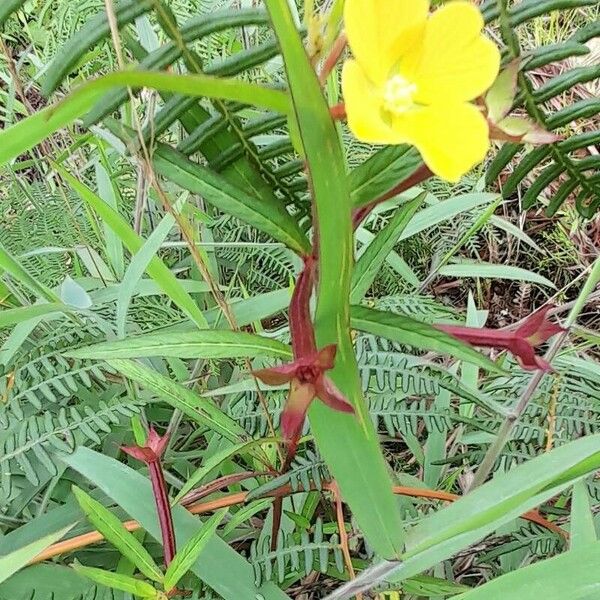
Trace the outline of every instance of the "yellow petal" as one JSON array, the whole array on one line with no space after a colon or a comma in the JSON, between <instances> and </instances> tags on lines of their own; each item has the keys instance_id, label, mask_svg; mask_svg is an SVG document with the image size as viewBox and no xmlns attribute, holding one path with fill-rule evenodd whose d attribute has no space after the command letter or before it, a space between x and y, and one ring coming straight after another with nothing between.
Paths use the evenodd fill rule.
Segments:
<instances>
[{"instance_id":1,"label":"yellow petal","mask_svg":"<svg viewBox=\"0 0 600 600\"><path fill-rule=\"evenodd\" d=\"M483 160L490 146L488 125L486 119L474 105L466 103L430 106L410 111L395 119L393 126L399 136L405 136L420 152L424 161L433 173L450 182L456 182L472 168Z\"/></svg>"},{"instance_id":2,"label":"yellow petal","mask_svg":"<svg viewBox=\"0 0 600 600\"><path fill-rule=\"evenodd\" d=\"M349 44L355 57L369 77L375 84L382 84L388 77L392 67L408 49L412 47L423 34L429 7L429 0L346 0L344 10L345 29Z\"/></svg>"},{"instance_id":3,"label":"yellow petal","mask_svg":"<svg viewBox=\"0 0 600 600\"><path fill-rule=\"evenodd\" d=\"M464 102L476 98L490 87L498 75L500 62L500 53L496 45L482 34L484 23L479 9L468 1L456 0L445 5L434 13L428 20L420 46L415 46L400 64L403 75L417 84L416 101L425 104L433 104L445 102Z\"/></svg>"},{"instance_id":4,"label":"yellow petal","mask_svg":"<svg viewBox=\"0 0 600 600\"><path fill-rule=\"evenodd\" d=\"M382 102L380 94L367 78L360 65L355 60L349 60L344 63L342 74L342 89L349 128L357 139L374 144L396 144L407 141L399 135L382 119Z\"/></svg>"}]
</instances>

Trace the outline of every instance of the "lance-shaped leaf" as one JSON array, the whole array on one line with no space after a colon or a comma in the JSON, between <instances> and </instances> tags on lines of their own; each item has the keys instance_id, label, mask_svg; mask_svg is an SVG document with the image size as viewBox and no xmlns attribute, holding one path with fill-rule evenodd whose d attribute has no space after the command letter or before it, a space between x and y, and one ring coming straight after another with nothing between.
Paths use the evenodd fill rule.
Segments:
<instances>
[{"instance_id":1,"label":"lance-shaped leaf","mask_svg":"<svg viewBox=\"0 0 600 600\"><path fill-rule=\"evenodd\" d=\"M71 489L81 508L89 520L104 537L120 551L122 555L131 561L142 574L154 581L159 582L163 581L163 574L148 552L137 539L137 538L124 527L121 521L99 502L95 500L81 489L75 486Z\"/></svg>"},{"instance_id":2,"label":"lance-shaped leaf","mask_svg":"<svg viewBox=\"0 0 600 600\"><path fill-rule=\"evenodd\" d=\"M402 523L397 503L391 491L391 482L378 442L377 436L361 393L356 361L350 335L349 298L353 247L350 197L342 148L317 78L304 49L287 0L267 0L266 4L281 47L300 136L311 176L319 235L319 287L315 319L317 342L320 347L335 343L337 347L336 365L331 374L332 380L344 395L355 406L356 416L333 411L321 403L313 403L309 412L311 427L320 450L339 486L343 496L370 545L379 555L389 558L398 556L402 548Z\"/></svg>"},{"instance_id":3,"label":"lance-shaped leaf","mask_svg":"<svg viewBox=\"0 0 600 600\"><path fill-rule=\"evenodd\" d=\"M79 573L87 577L100 585L126 592L145 599L160 599L160 592L148 583L127 575L116 573L97 568L89 567L78 564L72 564L73 568Z\"/></svg>"}]
</instances>

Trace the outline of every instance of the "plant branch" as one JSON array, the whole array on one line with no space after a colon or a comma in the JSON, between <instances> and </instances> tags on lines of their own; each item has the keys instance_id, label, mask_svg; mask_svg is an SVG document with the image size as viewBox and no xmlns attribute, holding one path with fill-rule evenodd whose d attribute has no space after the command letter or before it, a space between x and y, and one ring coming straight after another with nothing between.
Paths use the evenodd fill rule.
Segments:
<instances>
[{"instance_id":1,"label":"plant branch","mask_svg":"<svg viewBox=\"0 0 600 600\"><path fill-rule=\"evenodd\" d=\"M67 553L101 542L105 539L99 531L93 531L53 544L27 564L36 564ZM222 508L245 504L249 492L235 492L219 498L191 505L186 508L193 514L202 514L215 511ZM451 502L458 500L461 496L447 492L422 488L417 488L402 486L393 486L393 494L411 497L429 499ZM544 518L538 511L532 510L522 515L523 519L533 522L549 530L558 533L567 540L569 534L558 526ZM293 490L289 484L268 492L264 497L282 497L305 491L302 487ZM124 527L129 531L135 531L141 528L136 520L130 520L123 523ZM322 486L322 490L333 491L334 481L324 481Z\"/></svg>"},{"instance_id":2,"label":"plant branch","mask_svg":"<svg viewBox=\"0 0 600 600\"><path fill-rule=\"evenodd\" d=\"M530 380L514 408L502 424L495 439L486 453L479 468L475 474L470 490L474 489L486 481L510 437L515 426L519 421L538 388L546 373L542 370L537 370ZM554 359L567 339L570 327L574 325L577 319L600 280L600 256L591 267L590 273L565 322L565 331L555 337L545 355L544 359L549 363Z\"/></svg>"}]
</instances>

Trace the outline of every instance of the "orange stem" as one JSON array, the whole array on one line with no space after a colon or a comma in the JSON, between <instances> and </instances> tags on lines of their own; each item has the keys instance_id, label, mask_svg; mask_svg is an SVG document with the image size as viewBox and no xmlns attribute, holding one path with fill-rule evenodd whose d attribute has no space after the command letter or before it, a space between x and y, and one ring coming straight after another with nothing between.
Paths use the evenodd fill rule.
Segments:
<instances>
[{"instance_id":1,"label":"orange stem","mask_svg":"<svg viewBox=\"0 0 600 600\"><path fill-rule=\"evenodd\" d=\"M74 551L102 541L104 538L100 532L92 531L51 545L27 564L35 564L55 557L59 555ZM213 500L202 502L192 505L188 509L191 514L201 514L244 503L249 492L236 492ZM393 486L393 494L421 498L425 498L453 502L461 497L458 495L441 491L401 486ZM533 522L568 539L568 533L558 526L544 518L538 511L532 510L522 515L523 519ZM293 491L290 485L286 485L270 492L267 496L274 497L280 497L303 491L300 489ZM139 522L133 520L122 523L128 531L134 531L140 528ZM335 482L323 482L322 490L334 491Z\"/></svg>"}]
</instances>

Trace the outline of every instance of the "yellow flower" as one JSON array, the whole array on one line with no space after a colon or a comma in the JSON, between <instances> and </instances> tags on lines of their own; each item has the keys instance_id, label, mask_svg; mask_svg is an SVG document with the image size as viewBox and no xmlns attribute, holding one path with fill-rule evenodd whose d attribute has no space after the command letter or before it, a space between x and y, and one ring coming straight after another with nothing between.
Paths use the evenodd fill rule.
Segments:
<instances>
[{"instance_id":1,"label":"yellow flower","mask_svg":"<svg viewBox=\"0 0 600 600\"><path fill-rule=\"evenodd\" d=\"M448 3L429 16L429 0L346 0L344 17L347 37L355 59L346 61L343 68L342 85L349 127L358 139L375 144L395 144L406 143L416 146L430 170L448 181L456 181L484 158L489 148L489 133L486 119L471 101L479 96L491 86L499 72L500 54L496 45L482 34L484 24L480 11L471 2L456 0Z\"/></svg>"}]
</instances>

